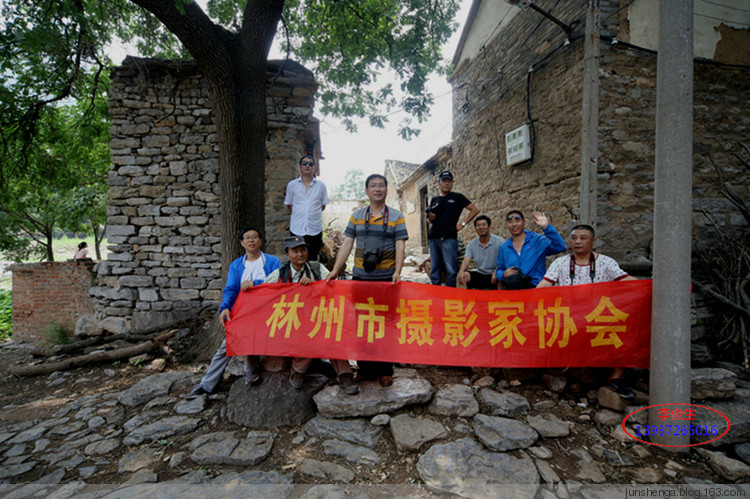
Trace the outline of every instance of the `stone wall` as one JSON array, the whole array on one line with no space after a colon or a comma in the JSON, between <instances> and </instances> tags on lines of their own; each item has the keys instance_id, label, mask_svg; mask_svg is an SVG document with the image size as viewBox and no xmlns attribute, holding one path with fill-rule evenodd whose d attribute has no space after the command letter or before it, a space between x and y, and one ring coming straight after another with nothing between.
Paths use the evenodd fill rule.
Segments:
<instances>
[{"instance_id":1,"label":"stone wall","mask_svg":"<svg viewBox=\"0 0 750 499\"><path fill-rule=\"evenodd\" d=\"M397 186L386 170L386 175L389 179L389 188L387 202L404 213L409 238L406 243L406 253L420 255L428 252L427 234L429 227L425 220L426 215L425 210L426 203L434 196L439 194L437 182L437 176L442 170L452 170L452 149L449 145L440 148L436 154L423 164ZM420 198L420 192L426 187L427 193L425 203Z\"/></svg>"},{"instance_id":2,"label":"stone wall","mask_svg":"<svg viewBox=\"0 0 750 499\"><path fill-rule=\"evenodd\" d=\"M13 295L12 306L13 340L18 341L38 342L48 339L51 326L59 326L72 333L80 317L93 312L89 292L94 276L92 269L95 263L91 260L62 262L47 262L27 264L16 264L11 266Z\"/></svg>"},{"instance_id":3,"label":"stone wall","mask_svg":"<svg viewBox=\"0 0 750 499\"><path fill-rule=\"evenodd\" d=\"M109 174L108 228L109 258L97 266L98 284L90 290L99 319L106 318L102 327L113 332L154 330L194 314L203 306L218 306L221 296L220 212L218 174L218 145L207 86L193 63L127 58L123 66L113 69L110 99L112 165ZM283 203L286 183L298 175L298 160L301 155L311 153L320 156L317 121L312 115L316 85L312 74L299 64L287 61L280 70L279 63L272 61L269 66L268 117L266 180L266 251L278 254L288 228L288 212Z\"/></svg>"},{"instance_id":4,"label":"stone wall","mask_svg":"<svg viewBox=\"0 0 750 499\"><path fill-rule=\"evenodd\" d=\"M563 226L570 217L567 207L574 208L578 206L580 158L582 46L579 42L563 46L565 34L560 28L532 11L527 11L514 17L476 57L458 69L450 79L454 89L453 152L454 190L461 192L474 202L482 213L493 219L493 232L506 237L506 230L501 221L506 212L512 209L545 211L554 225ZM526 164L507 167L505 153L505 134L529 121L527 107L527 78L529 87L529 108L534 122L536 137L533 160ZM584 19L586 1L559 2L552 14L567 23ZM557 47L561 47L550 58L539 64L533 73L528 72L529 67ZM548 11L556 2L536 2Z\"/></svg>"},{"instance_id":5,"label":"stone wall","mask_svg":"<svg viewBox=\"0 0 750 499\"><path fill-rule=\"evenodd\" d=\"M565 230L579 214L583 45L580 37L567 46L560 44L565 37L560 28L547 20L534 31L541 17L530 11L515 16L475 58L457 69L451 79L454 91L453 169L456 175L456 190L464 193L495 221L493 231L506 236L501 217L510 209L545 211L557 228ZM630 266L649 267L652 235L656 88L656 56L648 51L601 43L597 231L601 250ZM708 154L722 168L725 179L744 195L749 193L750 178L733 155L741 151L736 141L750 142L750 69L697 61L695 65L694 111L695 117L693 232L697 240L705 236L710 217L723 227L742 226L745 220L718 194L716 176ZM504 134L528 122L526 95L536 132L533 161L511 167L506 165ZM586 1L559 3L553 14L567 23L580 21L575 33L583 33ZM626 39L625 26L619 27L612 12L617 2L602 2L603 35L617 34L618 39ZM548 11L556 2L536 2ZM534 62L542 60L531 74L527 70Z\"/></svg>"}]
</instances>

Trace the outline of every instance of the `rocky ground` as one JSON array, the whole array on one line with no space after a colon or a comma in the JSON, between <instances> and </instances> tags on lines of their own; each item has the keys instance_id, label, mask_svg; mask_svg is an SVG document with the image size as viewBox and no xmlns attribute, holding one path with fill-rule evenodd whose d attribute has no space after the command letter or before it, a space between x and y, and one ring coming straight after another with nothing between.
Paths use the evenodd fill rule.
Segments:
<instances>
[{"instance_id":1,"label":"rocky ground","mask_svg":"<svg viewBox=\"0 0 750 499\"><path fill-rule=\"evenodd\" d=\"M194 331L185 327L171 339L165 353L24 378L8 375L11 366L36 362L29 345L6 342L0 345L0 496L17 497L55 493L57 497L80 496L94 486L92 498L116 491L112 497L158 493L169 496L161 486L255 484L249 496L310 497L357 495L357 486L368 496L376 489L383 496L421 496L439 491L475 497L593 497L590 484L689 484L693 487L750 483L750 384L743 369L725 363L718 368L693 370L693 396L729 417L732 429L720 441L677 454L632 440L620 427L625 415L648 404L647 374L634 371L639 396L627 402L601 383L607 372L579 370L507 370L495 372L454 367L400 366L393 386L385 389L373 382L362 383L359 396L345 396L325 375L327 363L316 366L319 374L308 374L303 391L292 390L284 372L266 372L261 386L245 386L238 363L231 363L216 394L188 400L182 398L199 379L206 363L184 363L182 353L193 340ZM629 419L626 426L633 435L635 424L644 423L643 412ZM733 495L750 492L749 485L740 485ZM335 483L336 490L309 487ZM171 495L185 496L180 488Z\"/></svg>"},{"instance_id":2,"label":"rocky ground","mask_svg":"<svg viewBox=\"0 0 750 499\"><path fill-rule=\"evenodd\" d=\"M260 387L246 387L242 379L228 373L217 394L187 401L181 397L199 380L202 365L176 365L168 357L142 361L137 360L19 379L4 374L0 386L0 479L5 493L37 492L43 484L107 484L191 483L352 484L392 484L426 486L430 489L469 495L476 483L529 484L519 495L527 497L552 493L562 498L575 493L582 484L748 483L750 468L739 459L748 459L748 444L723 445L720 449L676 454L633 441L619 427L629 405L609 389L585 384L570 372L510 370L494 378L467 368L424 366L398 368L394 386L385 389L372 382L362 384L359 396L344 396L335 384L318 391L311 406L310 395L328 382L322 374L309 374L304 391L290 389L284 373L267 372ZM0 346L0 373L10 365L30 361L29 346L7 342ZM745 434L732 439L747 438L750 392L745 381L734 379L739 385L728 404L739 404L747 419L732 424ZM287 407L274 406L273 398L299 399ZM256 421L259 417L273 424L259 429ZM633 404L646 404L645 392ZM295 423L294 418L310 418L306 423ZM274 421L295 424L273 426ZM227 370L239 374L238 365ZM248 399L262 400L254 406Z\"/></svg>"}]
</instances>

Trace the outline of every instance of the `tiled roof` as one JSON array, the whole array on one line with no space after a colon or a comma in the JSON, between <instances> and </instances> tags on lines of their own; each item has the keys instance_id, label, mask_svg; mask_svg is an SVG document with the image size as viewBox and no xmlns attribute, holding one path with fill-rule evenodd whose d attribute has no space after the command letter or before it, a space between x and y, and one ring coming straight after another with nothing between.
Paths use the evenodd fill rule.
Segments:
<instances>
[{"instance_id":1,"label":"tiled roof","mask_svg":"<svg viewBox=\"0 0 750 499\"><path fill-rule=\"evenodd\" d=\"M401 185L403 181L407 179L413 172L419 168L419 164L410 163L394 160L385 160L386 172L391 179L393 180L397 187Z\"/></svg>"}]
</instances>

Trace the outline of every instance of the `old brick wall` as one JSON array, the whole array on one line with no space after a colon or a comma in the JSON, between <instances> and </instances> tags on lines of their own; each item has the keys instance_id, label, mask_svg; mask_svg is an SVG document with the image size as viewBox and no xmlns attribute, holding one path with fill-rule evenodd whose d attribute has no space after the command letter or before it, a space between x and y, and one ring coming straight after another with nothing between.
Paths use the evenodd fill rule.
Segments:
<instances>
[{"instance_id":1,"label":"old brick wall","mask_svg":"<svg viewBox=\"0 0 750 499\"><path fill-rule=\"evenodd\" d=\"M50 326L59 326L72 333L78 319L82 316L94 312L88 292L94 276L92 269L95 262L88 260L84 261L50 262L11 265L13 297L12 304L13 340L18 341L38 342L48 339Z\"/></svg>"},{"instance_id":2,"label":"old brick wall","mask_svg":"<svg viewBox=\"0 0 750 499\"><path fill-rule=\"evenodd\" d=\"M127 58L123 66L113 69L110 99L112 165L109 173L108 230L110 256L97 267L98 283L91 291L95 309L105 329L114 332L153 330L194 314L203 306L218 306L222 291L220 241L220 190L218 182L218 146L207 86L192 63L160 60ZM270 61L269 68L268 117L266 180L266 252L281 254L281 243L288 230L288 212L283 203L286 183L298 175L298 158L307 152L320 156L317 121L312 115L316 85L312 74L299 64L289 61L279 73L278 62Z\"/></svg>"},{"instance_id":3,"label":"old brick wall","mask_svg":"<svg viewBox=\"0 0 750 499\"><path fill-rule=\"evenodd\" d=\"M451 80L454 90L453 170L456 179L454 190L463 193L493 220L493 232L506 237L502 216L511 209L519 209L525 213L538 209L546 212L555 226L564 226L570 217L568 208L575 209L578 205L580 157L582 45L578 42L564 47L565 34L560 28L532 11L527 11L516 16L485 43L485 48L472 60L457 69ZM529 104L536 131L534 157L531 163L511 167L506 165L504 134L528 122L526 93L527 77L529 86ZM555 2L535 2L566 23L584 20L586 1ZM527 72L529 67L556 47L560 48L532 73Z\"/></svg>"},{"instance_id":4,"label":"old brick wall","mask_svg":"<svg viewBox=\"0 0 750 499\"><path fill-rule=\"evenodd\" d=\"M454 109L453 160L457 191L463 192L494 220L493 231L506 236L501 216L510 209L545 211L557 228L565 230L579 214L583 45L580 36L583 32L586 1L558 2L548 1L536 3L569 24L579 21L570 46L560 45L565 37L560 28L529 10L516 16L495 33L495 38L486 42L484 50L456 70L452 77ZM647 51L602 42L600 62L597 236L601 250L631 267L649 268L650 246L652 237L656 87L656 55ZM750 176L733 155L742 152L737 142L750 143L750 69L697 60L694 69L694 149L693 236L698 243L709 235L705 229L712 224L706 213L723 228L742 227L745 219L717 191L716 175L708 154L721 167L724 178L743 195L750 196ZM529 105L536 130L536 145L532 162L512 167L506 166L504 134L529 121L526 106L528 67L542 58L528 80ZM602 35L627 40L627 23L619 26L618 2L601 2Z\"/></svg>"},{"instance_id":5,"label":"old brick wall","mask_svg":"<svg viewBox=\"0 0 750 499\"><path fill-rule=\"evenodd\" d=\"M409 238L406 243L407 254L414 255L420 255L428 251L428 242L427 237L429 226L426 222L425 206L432 197L439 194L437 179L440 172L446 170L452 170L452 146L442 146L436 154L423 164L408 177L402 180L401 184L396 186L387 169L386 174L389 180L387 203L397 208L404 213ZM420 191L426 188L427 192L424 200L420 199Z\"/></svg>"},{"instance_id":6,"label":"old brick wall","mask_svg":"<svg viewBox=\"0 0 750 499\"><path fill-rule=\"evenodd\" d=\"M650 245L652 240L656 93L656 56L642 51L618 48L608 48L603 51L600 86L601 111L599 132L598 237L606 244L607 252L614 257L628 261L650 260ZM750 69L718 65L698 60L694 66L693 227L693 237L697 244L710 234L705 230L715 223L726 230L745 226L744 219L729 201L720 195L716 173L710 158L720 167L724 178L746 199L750 198L750 175L734 155L741 152L738 142L750 143Z\"/></svg>"}]
</instances>

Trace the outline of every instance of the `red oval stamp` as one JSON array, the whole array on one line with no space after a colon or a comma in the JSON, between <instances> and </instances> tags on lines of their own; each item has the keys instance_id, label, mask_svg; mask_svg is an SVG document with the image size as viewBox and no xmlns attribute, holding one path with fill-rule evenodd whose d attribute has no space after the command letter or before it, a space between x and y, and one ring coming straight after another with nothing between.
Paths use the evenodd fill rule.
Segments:
<instances>
[{"instance_id":1,"label":"red oval stamp","mask_svg":"<svg viewBox=\"0 0 750 499\"><path fill-rule=\"evenodd\" d=\"M645 444L664 447L688 447L702 445L718 440L727 434L731 426L730 420L721 412L712 408L695 404L673 403L651 405L641 408L626 415L621 424L622 429L628 436L637 441ZM637 413L652 408L659 408L659 417L664 420L669 420L670 424L643 425L635 424L635 435L631 434L625 424L627 420ZM689 436L693 440L702 439L699 442L681 445L662 444L651 442L644 439L653 436ZM695 409L709 411L719 415L726 423L726 430L723 424L715 424L710 418L708 424L701 424ZM685 424L673 424L677 420Z\"/></svg>"}]
</instances>

